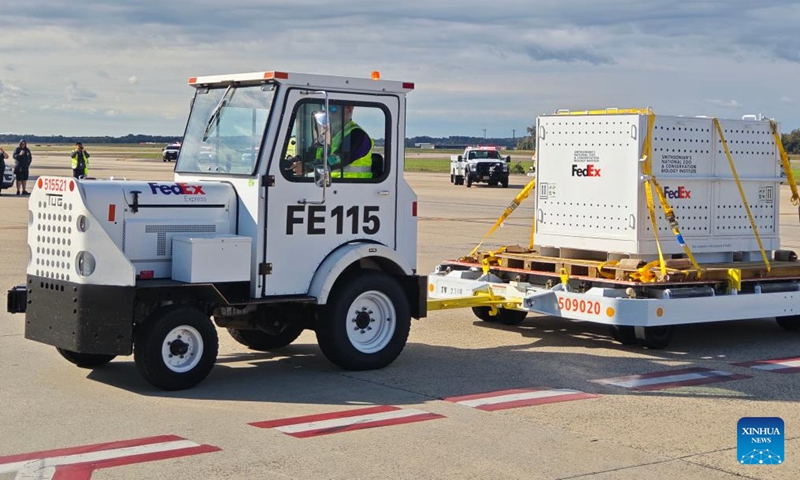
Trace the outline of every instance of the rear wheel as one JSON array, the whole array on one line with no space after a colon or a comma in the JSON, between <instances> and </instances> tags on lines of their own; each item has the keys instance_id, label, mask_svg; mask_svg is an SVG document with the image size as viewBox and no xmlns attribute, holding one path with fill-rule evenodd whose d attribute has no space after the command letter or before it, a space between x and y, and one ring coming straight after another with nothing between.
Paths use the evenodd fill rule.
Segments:
<instances>
[{"instance_id":1,"label":"rear wheel","mask_svg":"<svg viewBox=\"0 0 800 480\"><path fill-rule=\"evenodd\" d=\"M674 326L657 326L655 327L634 327L633 326L638 343L642 346L651 349L661 349L665 348L671 343L674 332Z\"/></svg>"},{"instance_id":2,"label":"rear wheel","mask_svg":"<svg viewBox=\"0 0 800 480\"><path fill-rule=\"evenodd\" d=\"M69 362L81 368L95 368L106 364L113 360L117 355L79 353L60 348L56 348L59 354Z\"/></svg>"},{"instance_id":3,"label":"rear wheel","mask_svg":"<svg viewBox=\"0 0 800 480\"><path fill-rule=\"evenodd\" d=\"M787 330L796 331L800 330L800 316L788 316L784 317L777 317L776 321L778 325Z\"/></svg>"},{"instance_id":4,"label":"rear wheel","mask_svg":"<svg viewBox=\"0 0 800 480\"><path fill-rule=\"evenodd\" d=\"M258 330L243 330L232 328L227 329L232 338L241 344L257 351L267 351L284 347L290 344L299 337L303 330L303 327L291 326L287 326L281 333L274 335Z\"/></svg>"},{"instance_id":5,"label":"rear wheel","mask_svg":"<svg viewBox=\"0 0 800 480\"><path fill-rule=\"evenodd\" d=\"M499 308L497 313L494 317L490 313L490 307L472 307L472 311L480 320L491 323L500 323L506 325L518 325L522 323L527 316L527 312L522 311Z\"/></svg>"},{"instance_id":6,"label":"rear wheel","mask_svg":"<svg viewBox=\"0 0 800 480\"><path fill-rule=\"evenodd\" d=\"M609 330L611 335L615 340L623 345L636 345L638 342L635 331L634 326L609 325Z\"/></svg>"},{"instance_id":7,"label":"rear wheel","mask_svg":"<svg viewBox=\"0 0 800 480\"><path fill-rule=\"evenodd\" d=\"M216 330L208 315L195 308L178 304L174 304L155 311L145 322L136 334L134 345L134 357L137 367L144 378L153 385L164 390L178 390L190 388L201 382L210 372L214 365L218 351L218 339Z\"/></svg>"},{"instance_id":8,"label":"rear wheel","mask_svg":"<svg viewBox=\"0 0 800 480\"><path fill-rule=\"evenodd\" d=\"M395 280L385 273L373 271L358 271L338 280L334 289L329 296L329 303L324 306L317 319L316 334L319 346L326 357L332 362L342 368L350 370L366 370L382 368L392 363L404 348L409 333L411 320L408 302L403 291Z\"/></svg>"},{"instance_id":9,"label":"rear wheel","mask_svg":"<svg viewBox=\"0 0 800 480\"><path fill-rule=\"evenodd\" d=\"M464 176L462 175L456 175L455 178L455 184L458 185L463 185L464 183Z\"/></svg>"}]
</instances>

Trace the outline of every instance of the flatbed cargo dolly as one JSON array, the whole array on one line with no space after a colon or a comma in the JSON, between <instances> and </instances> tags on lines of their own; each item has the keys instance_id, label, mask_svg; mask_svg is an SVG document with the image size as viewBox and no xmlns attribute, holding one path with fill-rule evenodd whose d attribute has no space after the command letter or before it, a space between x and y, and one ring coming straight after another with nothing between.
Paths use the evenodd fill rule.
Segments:
<instances>
[{"instance_id":1,"label":"flatbed cargo dolly","mask_svg":"<svg viewBox=\"0 0 800 480\"><path fill-rule=\"evenodd\" d=\"M779 249L779 193L781 182L790 185L793 205L800 205L800 195L775 120L747 116L740 120L722 120L706 117L658 117L650 109L610 110L576 112L562 111L537 119L537 178L529 183L509 205L480 244L464 258L442 262L428 278L428 310L469 306L480 320L512 325L520 324L530 312L576 320L607 324L617 342L664 349L671 341L676 325L774 317L785 330L800 330L800 265L794 252ZM482 243L533 192L534 213L528 247L510 246L490 251L478 251Z\"/></svg>"}]
</instances>

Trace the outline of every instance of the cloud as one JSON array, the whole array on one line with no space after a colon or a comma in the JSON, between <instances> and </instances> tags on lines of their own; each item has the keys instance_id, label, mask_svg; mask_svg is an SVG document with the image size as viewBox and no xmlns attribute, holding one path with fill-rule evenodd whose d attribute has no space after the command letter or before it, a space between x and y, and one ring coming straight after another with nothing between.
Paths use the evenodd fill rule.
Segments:
<instances>
[{"instance_id":1,"label":"cloud","mask_svg":"<svg viewBox=\"0 0 800 480\"><path fill-rule=\"evenodd\" d=\"M66 88L66 92L67 100L71 102L83 102L88 101L97 97L97 94L79 86L77 82L69 79L67 79L68 85L64 88Z\"/></svg>"},{"instance_id":2,"label":"cloud","mask_svg":"<svg viewBox=\"0 0 800 480\"><path fill-rule=\"evenodd\" d=\"M725 108L732 108L737 109L743 107L738 101L734 100L727 101L723 100L715 99L707 99L706 102L712 105Z\"/></svg>"},{"instance_id":3,"label":"cloud","mask_svg":"<svg viewBox=\"0 0 800 480\"><path fill-rule=\"evenodd\" d=\"M407 134L445 136L469 132L522 130L534 123L536 114L562 108L600 108L608 106L653 106L659 113L679 115L721 114L745 107L769 112L788 126L800 125L800 111L775 92L793 92L800 72L800 35L795 34L800 5L796 0L729 0L725 1L667 0L656 2L576 0L499 0L488 5L485 0L377 2L339 0L334 7L322 0L229 0L223 7L214 0L111 2L79 2L80 8L55 0L26 0L5 13L0 55L5 85L25 86L29 116L16 118L10 128L40 133L125 134L131 131L177 135L182 132L192 92L185 80L192 76L274 69L335 75L367 77L372 70L380 70L384 78L415 82L418 88L408 96ZM75 117L53 105L83 105L100 113ZM298 23L311 12L317 12L309 25ZM109 123L106 112L125 112ZM66 86L52 81L69 75ZM0 102L10 102L8 95L0 92Z\"/></svg>"}]
</instances>

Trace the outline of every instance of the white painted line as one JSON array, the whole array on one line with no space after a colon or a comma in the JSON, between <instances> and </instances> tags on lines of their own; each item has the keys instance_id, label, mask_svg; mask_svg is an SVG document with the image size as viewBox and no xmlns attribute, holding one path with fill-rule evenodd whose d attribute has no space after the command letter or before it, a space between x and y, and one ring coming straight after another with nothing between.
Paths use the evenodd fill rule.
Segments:
<instances>
[{"instance_id":1,"label":"white painted line","mask_svg":"<svg viewBox=\"0 0 800 480\"><path fill-rule=\"evenodd\" d=\"M289 434L318 430L334 429L338 427L342 427L359 424L366 424L421 415L427 415L428 413L421 410L411 409L399 409L393 411L350 417L333 419L275 427L276 430Z\"/></svg>"},{"instance_id":2,"label":"white painted line","mask_svg":"<svg viewBox=\"0 0 800 480\"><path fill-rule=\"evenodd\" d=\"M502 395L494 397L486 397L478 399L461 401L455 402L459 404L475 408L485 405L494 405L502 403L513 402L524 400L530 400L558 396L574 394L583 394L583 392L567 389L558 389L554 390L543 390L512 394Z\"/></svg>"},{"instance_id":3,"label":"white painted line","mask_svg":"<svg viewBox=\"0 0 800 480\"><path fill-rule=\"evenodd\" d=\"M186 448L196 447L200 444L186 440L182 441L167 442L140 446L78 454L65 456L45 458L37 460L19 462L4 464L0 464L0 473L6 473L16 471L28 464L33 464L47 466L54 466L93 462L115 458L176 450Z\"/></svg>"}]
</instances>

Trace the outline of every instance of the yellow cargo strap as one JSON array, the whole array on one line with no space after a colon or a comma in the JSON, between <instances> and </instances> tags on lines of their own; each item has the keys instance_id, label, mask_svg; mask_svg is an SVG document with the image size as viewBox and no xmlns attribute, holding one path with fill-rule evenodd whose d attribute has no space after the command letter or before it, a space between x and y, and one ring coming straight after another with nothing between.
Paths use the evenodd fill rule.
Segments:
<instances>
[{"instance_id":1,"label":"yellow cargo strap","mask_svg":"<svg viewBox=\"0 0 800 480\"><path fill-rule=\"evenodd\" d=\"M507 248L505 245L497 250L490 252L486 255L482 261L482 271L484 275L488 274L492 265L496 265L500 262L495 256L496 254L505 252Z\"/></svg>"},{"instance_id":2,"label":"yellow cargo strap","mask_svg":"<svg viewBox=\"0 0 800 480\"><path fill-rule=\"evenodd\" d=\"M696 270L698 278L701 278L703 270L696 260L690 248L683 238L680 229L678 221L673 210L668 203L663 191L652 170L652 132L655 121L655 114L651 112L648 116L648 129L643 148L644 155L643 172L647 179L645 182L645 192L653 230L655 236L659 257L659 265L662 277L666 275L666 268L659 239L653 202L653 197L651 187L655 189L657 194L666 219L669 223L673 233L678 243L682 248ZM643 276L648 281L652 281L652 273L649 272Z\"/></svg>"},{"instance_id":3,"label":"yellow cargo strap","mask_svg":"<svg viewBox=\"0 0 800 480\"><path fill-rule=\"evenodd\" d=\"M798 188L793 174L788 156L782 144L775 120L771 119L770 122L771 129L780 153L780 157L783 167L785 173L792 192L791 200L793 205L800 205L800 194L798 194Z\"/></svg>"},{"instance_id":4,"label":"yellow cargo strap","mask_svg":"<svg viewBox=\"0 0 800 480\"><path fill-rule=\"evenodd\" d=\"M713 123L719 135L722 144L735 181L741 197L744 207L746 211L754 234L758 243L761 254L766 266L767 272L769 273L771 269L770 263L768 257L764 248L753 216L732 158L720 124L717 118L713 118Z\"/></svg>"},{"instance_id":5,"label":"yellow cargo strap","mask_svg":"<svg viewBox=\"0 0 800 480\"><path fill-rule=\"evenodd\" d=\"M531 191L535 186L536 180L534 179L525 186L516 196L507 207L478 245L471 251L468 257L472 257L482 245L494 232L515 210L520 204L524 200L528 197Z\"/></svg>"}]
</instances>

